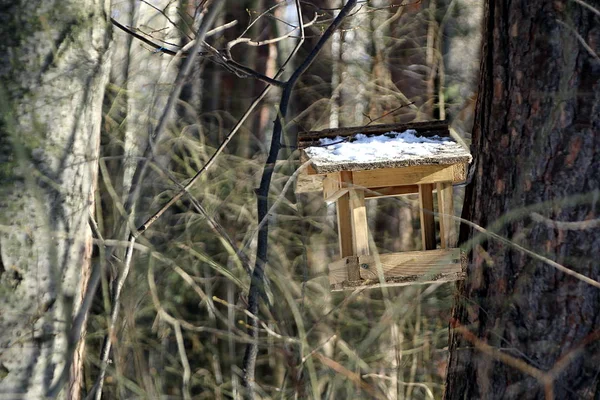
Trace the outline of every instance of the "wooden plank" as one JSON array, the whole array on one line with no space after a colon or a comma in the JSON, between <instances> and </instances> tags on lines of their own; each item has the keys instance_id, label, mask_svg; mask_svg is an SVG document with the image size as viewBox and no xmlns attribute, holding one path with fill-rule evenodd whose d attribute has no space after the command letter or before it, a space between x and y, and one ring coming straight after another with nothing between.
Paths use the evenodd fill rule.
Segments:
<instances>
[{"instance_id":1,"label":"wooden plank","mask_svg":"<svg viewBox=\"0 0 600 400\"><path fill-rule=\"evenodd\" d=\"M337 212L338 232L338 236L340 252L340 258L342 258L353 255L353 244L352 225L349 199L349 195L347 192L346 194L337 199Z\"/></svg>"},{"instance_id":2,"label":"wooden plank","mask_svg":"<svg viewBox=\"0 0 600 400\"><path fill-rule=\"evenodd\" d=\"M465 273L451 273L449 274L440 274L434 277L425 279L405 278L391 278L383 283L371 281L362 281L350 282L346 281L330 285L331 292L348 291L374 289L385 287L399 287L413 285L434 284L453 282L465 279Z\"/></svg>"},{"instance_id":3,"label":"wooden plank","mask_svg":"<svg viewBox=\"0 0 600 400\"><path fill-rule=\"evenodd\" d=\"M421 231L423 250L432 250L436 248L435 225L434 215L430 212L433 211L433 197L432 193L433 189L433 184L424 184L419 186L419 199Z\"/></svg>"},{"instance_id":4,"label":"wooden plank","mask_svg":"<svg viewBox=\"0 0 600 400\"><path fill-rule=\"evenodd\" d=\"M323 183L325 176L321 175L309 175L305 173L302 173L298 175L295 186L295 193L302 193L319 192L323 190Z\"/></svg>"},{"instance_id":5,"label":"wooden plank","mask_svg":"<svg viewBox=\"0 0 600 400\"><path fill-rule=\"evenodd\" d=\"M456 246L457 236L456 222L452 217L454 214L453 191L453 187L451 182L443 182L441 183L437 183L437 192L440 227L441 247L444 248L451 248Z\"/></svg>"},{"instance_id":6,"label":"wooden plank","mask_svg":"<svg viewBox=\"0 0 600 400\"><path fill-rule=\"evenodd\" d=\"M454 164L450 165L417 165L408 167L396 168L388 168L369 170L353 171L353 183L358 186L367 187L383 187L407 185L424 184L449 181L454 182L463 182L466 178L466 164Z\"/></svg>"},{"instance_id":7,"label":"wooden plank","mask_svg":"<svg viewBox=\"0 0 600 400\"><path fill-rule=\"evenodd\" d=\"M369 255L369 236L364 191L359 189L349 189L349 201L352 225L352 231L354 255Z\"/></svg>"},{"instance_id":8,"label":"wooden plank","mask_svg":"<svg viewBox=\"0 0 600 400\"><path fill-rule=\"evenodd\" d=\"M409 194L415 194L419 192L418 185L406 185L404 186L396 186L370 189L365 191L365 197L370 199L375 198L379 198L392 197Z\"/></svg>"},{"instance_id":9,"label":"wooden plank","mask_svg":"<svg viewBox=\"0 0 600 400\"><path fill-rule=\"evenodd\" d=\"M460 249L435 249L437 250L417 251L394 253L380 254L379 259L384 278L399 277L418 277L431 276L439 274L457 273L462 271ZM379 280L377 265L374 256L359 256L360 272L361 278L365 280Z\"/></svg>"},{"instance_id":10,"label":"wooden plank","mask_svg":"<svg viewBox=\"0 0 600 400\"><path fill-rule=\"evenodd\" d=\"M354 258L348 262L357 263L360 267L361 280L351 282L343 279L332 279L331 271L335 271L335 265L344 266L343 260L330 264L330 287L332 291L366 289L436 283L451 282L464 279L467 261L466 255L458 249L439 249L435 250L382 254L379 257L384 280L383 284L379 279L377 265L373 256L359 256L355 262Z\"/></svg>"},{"instance_id":11,"label":"wooden plank","mask_svg":"<svg viewBox=\"0 0 600 400\"><path fill-rule=\"evenodd\" d=\"M339 174L339 178L342 184L342 187L349 187L349 186L353 185L353 172L351 171L340 171Z\"/></svg>"},{"instance_id":12,"label":"wooden plank","mask_svg":"<svg viewBox=\"0 0 600 400\"><path fill-rule=\"evenodd\" d=\"M335 201L340 197L348 192L348 188L352 186L352 171L340 171L336 172L327 174L324 180L324 188L323 193L325 201L328 203Z\"/></svg>"},{"instance_id":13,"label":"wooden plank","mask_svg":"<svg viewBox=\"0 0 600 400\"><path fill-rule=\"evenodd\" d=\"M358 271L358 257L354 256L345 257L329 264L328 268L329 270L329 277L330 285L335 285L350 281L348 271ZM359 274L357 277L353 277L355 281L359 279Z\"/></svg>"},{"instance_id":14,"label":"wooden plank","mask_svg":"<svg viewBox=\"0 0 600 400\"><path fill-rule=\"evenodd\" d=\"M347 193L347 189L342 189L342 185L339 172L334 172L326 175L323 181L323 195L326 202L330 203L337 200L338 198Z\"/></svg>"}]
</instances>

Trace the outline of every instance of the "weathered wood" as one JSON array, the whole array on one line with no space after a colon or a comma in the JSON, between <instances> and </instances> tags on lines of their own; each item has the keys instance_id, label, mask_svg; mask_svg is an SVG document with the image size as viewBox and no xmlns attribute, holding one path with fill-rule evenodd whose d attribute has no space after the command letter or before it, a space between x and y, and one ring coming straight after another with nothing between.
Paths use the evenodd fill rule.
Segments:
<instances>
[{"instance_id":1,"label":"weathered wood","mask_svg":"<svg viewBox=\"0 0 600 400\"><path fill-rule=\"evenodd\" d=\"M323 193L325 201L329 203L335 201L340 197L346 193L348 193L348 188L352 186L353 182L352 173L351 171L341 171L336 173L327 174L323 182Z\"/></svg>"},{"instance_id":2,"label":"weathered wood","mask_svg":"<svg viewBox=\"0 0 600 400\"><path fill-rule=\"evenodd\" d=\"M425 277L434 276L439 274L460 273L462 270L460 249L435 249L437 250L417 251L395 253L379 254L379 260L381 267L381 273L384 278L401 277ZM358 260L360 267L360 277L364 280L378 280L379 272L375 257L371 255L367 256L359 256Z\"/></svg>"},{"instance_id":3,"label":"weathered wood","mask_svg":"<svg viewBox=\"0 0 600 400\"><path fill-rule=\"evenodd\" d=\"M432 192L433 188L433 184L424 184L419 186L419 199L420 219L421 227L422 245L424 250L431 250L436 248L435 225L434 215L431 213L433 210L433 197Z\"/></svg>"},{"instance_id":4,"label":"weathered wood","mask_svg":"<svg viewBox=\"0 0 600 400\"><path fill-rule=\"evenodd\" d=\"M329 280L331 285L336 285L351 281L360 281L360 275L358 271L359 265L357 256L349 256L336 261L329 264L328 268L329 270Z\"/></svg>"},{"instance_id":5,"label":"weathered wood","mask_svg":"<svg viewBox=\"0 0 600 400\"><path fill-rule=\"evenodd\" d=\"M442 137L446 137L450 136L447 121L425 121L423 122L416 122L404 124L385 124L364 126L328 129L317 131L303 132L298 135L298 147L301 149L319 144L319 139L324 138L347 137L360 133L374 135L381 134L393 131L402 132L413 128L419 136L424 136L428 137L436 135Z\"/></svg>"},{"instance_id":6,"label":"weathered wood","mask_svg":"<svg viewBox=\"0 0 600 400\"><path fill-rule=\"evenodd\" d=\"M384 187L404 185L409 185L433 183L446 181L457 182L463 182L466 178L466 164L453 164L451 165L419 165L407 167L395 168L388 168L372 170L353 171L353 181L355 185L365 187Z\"/></svg>"},{"instance_id":7,"label":"weathered wood","mask_svg":"<svg viewBox=\"0 0 600 400\"><path fill-rule=\"evenodd\" d=\"M298 175L295 185L295 193L302 193L319 192L324 190L323 182L326 176L322 175L315 175L317 174L310 175L306 173L302 173Z\"/></svg>"},{"instance_id":8,"label":"weathered wood","mask_svg":"<svg viewBox=\"0 0 600 400\"><path fill-rule=\"evenodd\" d=\"M437 183L437 191L438 207L440 227L441 248L451 248L456 246L457 234L455 221L452 217L454 214L453 191L453 187L451 182L445 182L441 183Z\"/></svg>"},{"instance_id":9,"label":"weathered wood","mask_svg":"<svg viewBox=\"0 0 600 400\"><path fill-rule=\"evenodd\" d=\"M352 219L352 230L354 255L369 255L369 235L367 218L365 202L364 191L357 189L349 189L349 202Z\"/></svg>"},{"instance_id":10,"label":"weathered wood","mask_svg":"<svg viewBox=\"0 0 600 400\"><path fill-rule=\"evenodd\" d=\"M340 252L340 257L345 257L353 255L353 250L352 219L349 201L350 198L348 193L347 193L337 199L337 205L338 236Z\"/></svg>"},{"instance_id":11,"label":"weathered wood","mask_svg":"<svg viewBox=\"0 0 600 400\"><path fill-rule=\"evenodd\" d=\"M335 201L344 194L348 192L347 188L343 187L342 182L340 178L340 172L337 172L325 175L323 182L323 196L325 201L329 203Z\"/></svg>"},{"instance_id":12,"label":"weathered wood","mask_svg":"<svg viewBox=\"0 0 600 400\"><path fill-rule=\"evenodd\" d=\"M379 255L380 264L383 281L379 278L380 274L374 256L351 256L329 264L329 275L330 287L332 291L364 289L371 289L385 287L451 282L464 279L466 267L466 254L460 253L460 249L440 249L436 250L383 254ZM360 280L349 280L347 275L348 265L360 269Z\"/></svg>"},{"instance_id":13,"label":"weathered wood","mask_svg":"<svg viewBox=\"0 0 600 400\"><path fill-rule=\"evenodd\" d=\"M418 185L405 185L403 186L395 186L380 188L376 188L370 189L365 191L365 198L373 199L374 198L379 198L392 197L409 194L416 194L419 192Z\"/></svg>"},{"instance_id":14,"label":"weathered wood","mask_svg":"<svg viewBox=\"0 0 600 400\"><path fill-rule=\"evenodd\" d=\"M333 292L362 289L362 290L371 289L375 289L385 287L397 287L413 285L418 285L438 283L447 283L465 279L464 273L450 273L448 274L440 274L430 279L416 279L411 277L407 278L391 278L387 280L383 284L377 281L363 281L349 282L347 281L330 285L330 290Z\"/></svg>"}]
</instances>

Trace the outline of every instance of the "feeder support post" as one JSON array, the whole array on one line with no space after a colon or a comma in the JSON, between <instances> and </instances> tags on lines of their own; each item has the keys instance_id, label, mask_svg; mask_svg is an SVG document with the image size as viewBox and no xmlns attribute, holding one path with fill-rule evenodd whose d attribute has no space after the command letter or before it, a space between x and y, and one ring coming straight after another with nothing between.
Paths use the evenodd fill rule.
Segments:
<instances>
[{"instance_id":1,"label":"feeder support post","mask_svg":"<svg viewBox=\"0 0 600 400\"><path fill-rule=\"evenodd\" d=\"M350 207L352 218L353 245L354 251L354 255L360 256L361 255L369 255L369 237L364 190L351 188L349 192Z\"/></svg>"},{"instance_id":2,"label":"feeder support post","mask_svg":"<svg viewBox=\"0 0 600 400\"><path fill-rule=\"evenodd\" d=\"M353 245L352 224L349 200L349 194L347 193L338 198L336 202L338 229L338 233L340 252L340 258L348 257L353 255Z\"/></svg>"},{"instance_id":3,"label":"feeder support post","mask_svg":"<svg viewBox=\"0 0 600 400\"><path fill-rule=\"evenodd\" d=\"M435 225L434 215L432 214L433 208L433 184L419 184L419 200L420 216L423 250L432 250L436 248Z\"/></svg>"},{"instance_id":4,"label":"feeder support post","mask_svg":"<svg viewBox=\"0 0 600 400\"><path fill-rule=\"evenodd\" d=\"M439 213L441 246L444 249L452 248L456 246L457 238L456 225L454 219L452 218L454 214L453 193L453 186L452 182L441 182L437 184L438 208Z\"/></svg>"}]
</instances>

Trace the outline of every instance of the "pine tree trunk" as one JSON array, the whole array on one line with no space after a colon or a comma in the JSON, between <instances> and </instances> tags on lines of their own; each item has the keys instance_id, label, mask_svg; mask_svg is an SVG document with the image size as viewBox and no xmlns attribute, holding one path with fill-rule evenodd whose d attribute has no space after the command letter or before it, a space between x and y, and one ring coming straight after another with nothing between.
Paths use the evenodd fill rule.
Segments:
<instances>
[{"instance_id":1,"label":"pine tree trunk","mask_svg":"<svg viewBox=\"0 0 600 400\"><path fill-rule=\"evenodd\" d=\"M600 210L598 199L600 183L600 63L598 57L600 38L599 17L584 4L597 6L599 2L521 0L512 2L488 1L484 13L483 56L472 148L475 158L475 173L472 184L467 188L463 217L593 280L600 281L600 230L597 223ZM584 282L495 239L478 235L463 224L461 239L474 238L467 278L461 286L454 313L455 328L450 339L450 360L445 399L590 399L600 397L599 367L600 363L600 289ZM499 354L520 360L543 372L551 370L560 360L565 363L546 387L528 372L499 360ZM561 222L596 221L566 226Z\"/></svg>"},{"instance_id":2,"label":"pine tree trunk","mask_svg":"<svg viewBox=\"0 0 600 400\"><path fill-rule=\"evenodd\" d=\"M62 389L60 397L78 399L80 395L84 342L70 343L69 338L73 314L77 312L89 277L92 242L88 219L92 209L97 172L102 102L109 64L109 36L105 3L97 0L0 1L0 129L0 320L0 398L38 399L43 397L58 381L72 356L71 377ZM85 322L78 332L84 335Z\"/></svg>"}]
</instances>

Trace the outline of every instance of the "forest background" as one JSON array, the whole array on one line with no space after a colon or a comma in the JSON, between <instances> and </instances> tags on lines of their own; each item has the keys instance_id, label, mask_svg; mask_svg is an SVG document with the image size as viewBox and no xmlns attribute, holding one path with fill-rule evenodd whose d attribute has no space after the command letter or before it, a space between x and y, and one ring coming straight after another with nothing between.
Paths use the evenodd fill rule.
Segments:
<instances>
[{"instance_id":1,"label":"forest background","mask_svg":"<svg viewBox=\"0 0 600 400\"><path fill-rule=\"evenodd\" d=\"M1 318L0 398L68 397L141 398L355 398L430 399L443 397L449 359L449 320L460 331L461 309L452 313L458 286L445 284L335 293L329 291L327 264L338 256L335 209L317 193L293 193L300 166L295 137L298 132L348 126L447 119L457 141L470 146L480 67L483 2L475 0L400 0L342 1L140 0L104 2L86 1L2 2L2 62L2 199L1 285L5 304ZM373 244L381 252L421 249L416 197L369 200L368 215ZM570 34L582 56L596 61L598 29L588 22L600 15L593 4L572 0L590 35ZM497 392L517 396L548 378L480 349L490 359L498 359L518 372L510 378L526 384L506 392L510 379ZM596 171L584 200L589 212L576 211L592 223L564 229L594 233ZM598 338L597 304L588 330L573 334L582 352ZM280 128L282 148L272 161L272 136ZM481 245L476 260L491 263L486 243ZM463 187L456 187L456 216L461 214ZM261 264L261 231L269 241ZM596 284L600 277L597 265L587 276ZM261 198L269 206L267 219L261 218ZM495 6L492 1L485 15L493 21ZM598 376L590 378L582 392L596 385ZM483 342L475 338L465 344L481 348ZM590 69L595 86L599 69ZM541 389L531 396L554 395ZM280 99L292 94L283 109ZM574 397L575 389L559 387Z\"/></svg>"}]
</instances>

